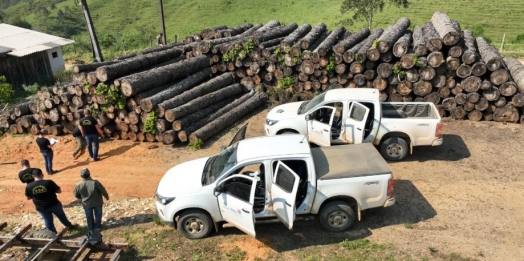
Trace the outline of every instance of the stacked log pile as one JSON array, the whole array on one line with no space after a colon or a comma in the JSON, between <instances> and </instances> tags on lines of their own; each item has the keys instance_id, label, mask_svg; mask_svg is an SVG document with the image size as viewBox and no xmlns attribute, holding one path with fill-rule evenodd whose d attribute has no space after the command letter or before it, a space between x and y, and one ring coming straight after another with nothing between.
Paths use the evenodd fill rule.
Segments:
<instances>
[{"instance_id":1,"label":"stacked log pile","mask_svg":"<svg viewBox=\"0 0 524 261\"><path fill-rule=\"evenodd\" d=\"M524 121L522 108L524 104L524 66L512 58L502 58L494 47L481 37L475 37L470 30L462 30L458 22L452 20L444 13L436 12L428 23L410 28L410 20L404 17L385 29L378 28L372 31L365 29L351 33L342 26L329 31L323 22L314 26L294 24L282 25L275 20L265 24L247 24L232 28L224 26L204 30L199 34L188 37L181 43L175 43L130 54L108 62L76 65L73 82L39 91L37 100L18 105L13 111L0 116L0 125L15 133L29 131L36 133L43 127L55 134L69 133L82 115L82 108L90 108L98 112L98 120L106 133L116 138L144 141L162 141L166 143L206 140L252 110L262 106L268 98L273 103L310 99L315 95L329 88L375 88L380 90L380 100L393 102L412 101L427 101L437 104L441 115L459 119L513 122Z\"/></svg>"}]
</instances>

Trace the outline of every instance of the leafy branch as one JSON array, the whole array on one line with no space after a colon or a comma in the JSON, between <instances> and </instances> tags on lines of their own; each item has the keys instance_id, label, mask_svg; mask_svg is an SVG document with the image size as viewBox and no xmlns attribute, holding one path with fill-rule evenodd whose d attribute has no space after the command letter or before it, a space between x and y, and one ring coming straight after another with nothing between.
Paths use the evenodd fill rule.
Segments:
<instances>
[{"instance_id":1,"label":"leafy branch","mask_svg":"<svg viewBox=\"0 0 524 261\"><path fill-rule=\"evenodd\" d=\"M156 135L157 133L158 135L158 129L157 131L155 123L157 119L157 118L154 112L155 111L152 111L144 123L144 132Z\"/></svg>"}]
</instances>

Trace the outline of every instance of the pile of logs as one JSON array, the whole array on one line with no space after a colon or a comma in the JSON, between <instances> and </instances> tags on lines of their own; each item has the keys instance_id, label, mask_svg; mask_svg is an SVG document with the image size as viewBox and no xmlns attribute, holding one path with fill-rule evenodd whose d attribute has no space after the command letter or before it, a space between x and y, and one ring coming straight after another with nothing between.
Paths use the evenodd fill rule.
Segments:
<instances>
[{"instance_id":1,"label":"pile of logs","mask_svg":"<svg viewBox=\"0 0 524 261\"><path fill-rule=\"evenodd\" d=\"M100 110L98 120L106 133L116 138L143 141L160 141L167 143L205 140L268 101L275 103L309 99L328 88L377 88L382 102L426 101L436 103L441 115L456 119L491 120L506 122L524 122L524 67L514 58L502 58L494 47L481 37L475 37L470 30L462 30L458 22L450 19L445 13L435 12L430 21L421 26L411 27L410 20L404 17L385 29L379 28L372 31L365 29L351 33L342 26L330 31L323 22L314 26L294 24L282 25L275 20L265 24L247 24L232 28L224 26L204 30L199 34L186 37L183 42L170 44L127 55L108 62L76 65L72 83L52 87L38 92L38 99L16 106L14 111L0 115L0 127L10 128L11 133L34 132L46 127L52 134L69 133L82 115L82 108ZM102 85L126 98L125 107L111 104L108 97L96 92ZM147 133L145 124L153 115L157 134Z\"/></svg>"}]
</instances>

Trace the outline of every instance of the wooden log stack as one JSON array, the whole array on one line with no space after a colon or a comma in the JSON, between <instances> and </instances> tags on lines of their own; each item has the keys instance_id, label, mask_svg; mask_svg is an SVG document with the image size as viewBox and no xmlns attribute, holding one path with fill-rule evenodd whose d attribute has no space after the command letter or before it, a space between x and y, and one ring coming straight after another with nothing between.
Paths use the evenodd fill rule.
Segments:
<instances>
[{"instance_id":1,"label":"wooden log stack","mask_svg":"<svg viewBox=\"0 0 524 261\"><path fill-rule=\"evenodd\" d=\"M39 91L35 100L17 105L13 110L0 114L0 126L14 133L31 132L35 134L44 127L54 134L70 133L86 107L99 112L98 121L108 136L136 141L159 141L167 144L208 139L240 117L261 106L268 100L274 104L307 99L330 88L375 88L379 90L381 101L427 101L437 104L441 115L459 119L522 122L524 102L524 67L515 59L501 57L496 48L487 43L482 37L475 37L469 29L462 30L458 22L451 19L443 12L435 12L430 21L409 31L410 19L402 18L384 30L380 28L350 32L341 26L330 30L322 22L314 26L307 24L295 24L281 25L276 19L266 24L247 24L236 27L218 26L187 37L180 43L174 43L123 56L113 61L75 66L73 81L67 84L52 87Z\"/></svg>"}]
</instances>

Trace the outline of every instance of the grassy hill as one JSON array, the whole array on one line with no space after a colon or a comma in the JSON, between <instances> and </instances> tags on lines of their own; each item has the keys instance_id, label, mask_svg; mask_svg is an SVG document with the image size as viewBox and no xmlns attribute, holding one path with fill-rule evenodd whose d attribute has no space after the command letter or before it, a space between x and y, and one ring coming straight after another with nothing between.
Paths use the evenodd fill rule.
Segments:
<instances>
[{"instance_id":1,"label":"grassy hill","mask_svg":"<svg viewBox=\"0 0 524 261\"><path fill-rule=\"evenodd\" d=\"M329 28L334 28L344 17L339 10L341 1L317 0L200 0L187 1L175 0L164 0L165 21L168 40L173 41L175 35L179 35L179 40L190 34L194 34L205 28L212 27L224 24L231 27L247 23L266 23L273 19L286 23L309 23L314 25L320 22L326 23ZM392 7L386 7L384 12L376 15L374 27L386 27L402 17L409 17L414 25L420 25L430 20L433 13L438 10L445 12L453 19L458 20L464 28L484 29L483 35L491 40L499 48L504 34L507 43L513 40L520 34L524 34L524 5L521 0L455 0L451 1L411 0L412 4L409 9L400 9ZM158 6L158 1L122 0L88 0L89 5L98 35L113 35L117 42L127 36L124 42L139 38L146 44L151 44L160 30ZM50 11L52 15L66 6L79 13L79 7L74 6L74 0L68 0L56 5L56 9ZM505 48L517 50L524 54L524 43L518 45L506 44ZM25 10L19 6L11 7L4 11L8 15ZM357 30L365 26L363 23L345 27L353 31ZM28 14L27 19L31 24L37 23L35 15ZM82 38L74 38L79 42Z\"/></svg>"}]
</instances>

